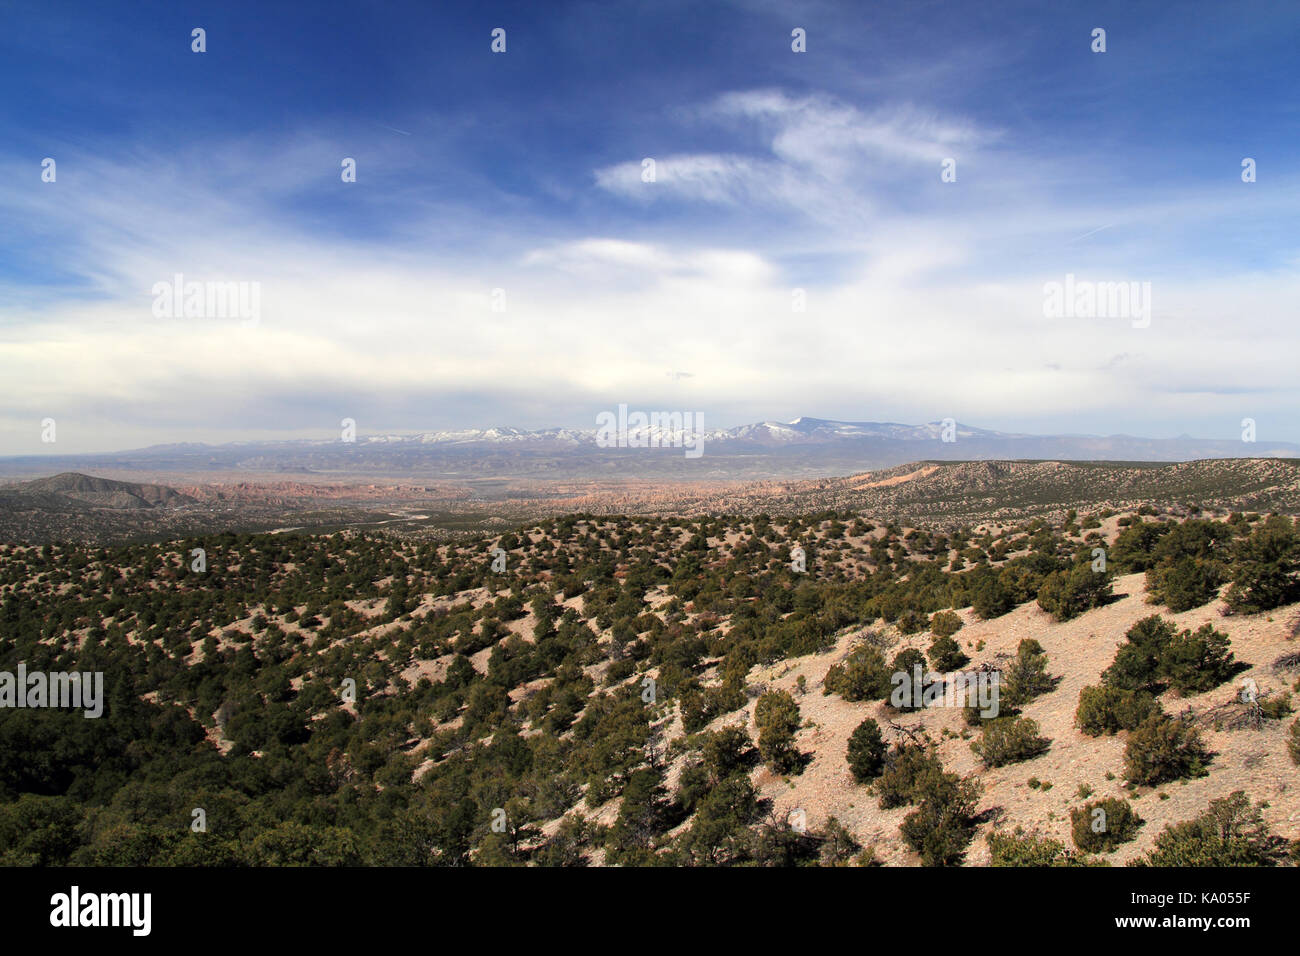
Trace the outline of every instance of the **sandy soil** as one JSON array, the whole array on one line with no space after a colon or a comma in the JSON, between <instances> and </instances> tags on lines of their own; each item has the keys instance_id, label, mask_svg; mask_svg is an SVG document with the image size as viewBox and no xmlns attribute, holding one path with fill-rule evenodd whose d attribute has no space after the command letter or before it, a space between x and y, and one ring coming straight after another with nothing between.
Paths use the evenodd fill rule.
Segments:
<instances>
[{"instance_id":1,"label":"sandy soil","mask_svg":"<svg viewBox=\"0 0 1300 956\"><path fill-rule=\"evenodd\" d=\"M1207 745L1215 754L1207 777L1128 792L1123 785L1123 757L1126 734L1092 739L1076 730L1073 720L1081 688L1098 682L1132 623L1161 609L1147 604L1142 574L1116 578L1117 601L1066 623L1055 623L1034 604L1023 605L1003 617L984 623L961 611L966 626L956 635L975 665L1013 652L1023 638L1037 639L1048 655L1050 673L1064 677L1055 690L1034 700L1022 713L1040 723L1040 734L1052 739L1050 750L1035 759L991 770L980 767L959 709L938 707L917 713L896 714L881 703L851 703L820 693L826 671L857 643L861 630L843 636L833 652L790 660L750 673L750 681L795 694L807 725L797 736L798 747L813 758L802 774L784 780L761 768L753 772L756 785L782 818L794 809L804 809L810 829L834 815L887 864L914 865L919 860L903 843L897 827L910 808L881 811L874 796L853 780L845 759L848 737L865 717L875 717L892 741L887 722L923 728L936 740L946 769L965 775L974 773L985 787L979 810L1000 809L1001 826L1023 825L1071 845L1069 810L1086 802L1078 793L1081 784L1093 789L1089 800L1126 795L1146 822L1138 837L1107 857L1120 864L1148 850L1165 825L1195 817L1213 799L1243 788L1252 799L1268 801L1264 816L1275 832L1292 840L1300 836L1300 770L1289 760L1284 739L1291 719L1266 721L1260 730L1202 730ZM1168 692L1161 700L1168 713L1199 712L1236 697L1242 679L1254 678L1261 692L1288 690L1298 675L1273 671L1275 659L1300 647L1291 634L1300 616L1296 605L1264 615L1223 618L1219 601L1172 617L1180 629L1209 622L1229 634L1235 656L1252 667L1218 689L1184 699ZM989 851L983 837L995 823L984 823L967 856L968 865L987 864ZM743 713L752 737L756 737L752 700ZM741 721L739 713L717 719L715 727ZM800 697L795 682L802 674L808 691ZM1033 778L1052 787L1030 787ZM960 736L945 738L944 729Z\"/></svg>"}]
</instances>

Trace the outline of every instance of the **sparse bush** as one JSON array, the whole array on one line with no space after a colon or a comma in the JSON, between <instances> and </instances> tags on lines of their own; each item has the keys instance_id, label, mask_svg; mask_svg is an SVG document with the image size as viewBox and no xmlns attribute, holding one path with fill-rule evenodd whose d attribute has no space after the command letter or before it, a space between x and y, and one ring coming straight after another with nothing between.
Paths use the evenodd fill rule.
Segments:
<instances>
[{"instance_id":1,"label":"sparse bush","mask_svg":"<svg viewBox=\"0 0 1300 956\"><path fill-rule=\"evenodd\" d=\"M753 747L748 733L740 725L728 725L718 730L702 735L700 750L704 768L708 773L711 784L715 786L722 780L750 765L753 759Z\"/></svg>"},{"instance_id":2,"label":"sparse bush","mask_svg":"<svg viewBox=\"0 0 1300 956\"><path fill-rule=\"evenodd\" d=\"M891 706L907 711L916 711L924 708L924 684L918 685L915 679L918 667L923 679L927 670L925 658L921 652L913 648L907 648L897 654L892 664L891 691L887 698ZM906 682L902 684L898 683L900 675L905 675ZM910 685L910 694L900 693ZM900 698L900 703L896 705L895 700Z\"/></svg>"},{"instance_id":3,"label":"sparse bush","mask_svg":"<svg viewBox=\"0 0 1300 956\"><path fill-rule=\"evenodd\" d=\"M1289 753L1293 763L1300 765L1300 717L1293 721L1289 729L1287 745Z\"/></svg>"},{"instance_id":4,"label":"sparse bush","mask_svg":"<svg viewBox=\"0 0 1300 956\"><path fill-rule=\"evenodd\" d=\"M887 755L884 771L875 784L875 791L879 798L880 809L891 809L915 802L917 782L928 773L942 772L942 766L933 748L919 743L903 743L899 742Z\"/></svg>"},{"instance_id":5,"label":"sparse bush","mask_svg":"<svg viewBox=\"0 0 1300 956\"><path fill-rule=\"evenodd\" d=\"M1028 833L1018 825L1014 831L999 830L989 833L987 839L991 857L990 865L996 867L1052 867L1106 865L1078 855L1067 848L1062 842L1033 833Z\"/></svg>"},{"instance_id":6,"label":"sparse bush","mask_svg":"<svg viewBox=\"0 0 1300 956\"><path fill-rule=\"evenodd\" d=\"M820 863L826 866L844 866L861 847L854 837L838 820L834 815L827 819L821 835Z\"/></svg>"},{"instance_id":7,"label":"sparse bush","mask_svg":"<svg viewBox=\"0 0 1300 956\"><path fill-rule=\"evenodd\" d=\"M714 866L728 864L744 858L752 841L752 833L746 828L758 812L757 796L749 778L743 774L736 774L729 777L701 798L690 828L675 840L675 850L681 860L695 865Z\"/></svg>"},{"instance_id":8,"label":"sparse bush","mask_svg":"<svg viewBox=\"0 0 1300 956\"><path fill-rule=\"evenodd\" d=\"M1258 702L1261 715L1266 719L1281 719L1292 714L1291 695L1288 691L1278 695L1271 695L1260 698Z\"/></svg>"}]
</instances>

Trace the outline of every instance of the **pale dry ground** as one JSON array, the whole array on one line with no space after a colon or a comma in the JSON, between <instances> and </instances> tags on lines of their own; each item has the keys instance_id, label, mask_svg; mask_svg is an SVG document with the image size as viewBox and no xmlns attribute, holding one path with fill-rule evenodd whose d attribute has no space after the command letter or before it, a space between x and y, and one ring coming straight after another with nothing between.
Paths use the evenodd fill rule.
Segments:
<instances>
[{"instance_id":1,"label":"pale dry ground","mask_svg":"<svg viewBox=\"0 0 1300 956\"><path fill-rule=\"evenodd\" d=\"M911 807L880 811L876 797L854 782L845 759L848 737L865 717L875 717L891 742L887 721L925 728L936 741L945 767L962 775L975 773L984 785L979 811L1002 808L1002 826L1031 828L1071 846L1069 810L1086 802L1076 793L1081 784L1094 789L1088 800L1127 795L1146 822L1136 839L1106 857L1119 865L1149 850L1165 825L1189 819L1203 811L1211 800L1243 788L1252 799L1268 801L1264 816L1277 834L1293 839L1300 837L1300 770L1289 760L1284 737L1291 719L1266 721L1261 730L1202 731L1207 745L1215 754L1207 777L1128 792L1123 787L1125 734L1098 738L1084 736L1073 725L1080 689L1097 682L1132 623L1161 609L1146 603L1142 574L1116 578L1117 602L1058 625L1032 602L992 621L975 621L969 609L960 612L967 624L956 636L975 664L1014 652L1022 638L1036 638L1048 655L1049 673L1063 677L1057 688L1023 708L1052 742L1049 751L1033 760L983 771L967 739L942 739L943 729L966 733L960 709L942 707L905 715L893 712L878 702L849 703L820 691L826 671L856 644L857 631L842 638L833 652L799 658L752 671L749 679L796 695L804 721L813 723L798 733L797 746L813 758L801 775L783 779L762 768L754 772L755 783L781 817L802 808L810 829L818 828L833 814L887 865L914 865L920 861L903 843L897 827ZM1297 677L1275 674L1270 666L1279 657L1300 648L1290 634L1300 612L1296 605L1263 615L1227 618L1221 616L1220 601L1173 617L1180 629L1209 622L1228 633L1237 659L1253 666L1217 689L1183 700L1168 692L1161 701L1171 715L1191 706L1195 712L1235 697L1242 679L1254 677L1261 692L1287 690ZM967 856L968 865L988 864L989 854L984 837L994 823L984 823ZM750 734L756 739L752 699L742 713ZM711 728L741 722L740 712L719 718ZM1031 777L1053 785L1049 790L1029 788ZM799 697L795 681L804 675L808 692ZM929 641L900 642L888 654ZM973 650L980 640L987 642L981 652Z\"/></svg>"}]
</instances>

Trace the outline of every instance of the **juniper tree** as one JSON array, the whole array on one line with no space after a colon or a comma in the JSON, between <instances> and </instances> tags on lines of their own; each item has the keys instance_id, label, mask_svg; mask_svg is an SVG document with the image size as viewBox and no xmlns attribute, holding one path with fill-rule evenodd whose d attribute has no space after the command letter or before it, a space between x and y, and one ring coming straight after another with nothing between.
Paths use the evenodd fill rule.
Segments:
<instances>
[{"instance_id":1,"label":"juniper tree","mask_svg":"<svg viewBox=\"0 0 1300 956\"><path fill-rule=\"evenodd\" d=\"M1210 757L1197 730L1187 722L1153 714L1132 731L1127 742L1124 759L1126 777L1133 783L1152 786L1172 780L1203 775Z\"/></svg>"},{"instance_id":2,"label":"juniper tree","mask_svg":"<svg viewBox=\"0 0 1300 956\"><path fill-rule=\"evenodd\" d=\"M1205 812L1193 820L1170 825L1156 839L1154 847L1145 858L1146 865L1189 867L1274 866L1286 859L1287 841L1272 834L1261 814L1263 803L1252 807L1244 791L1238 790L1227 797L1213 800Z\"/></svg>"},{"instance_id":3,"label":"juniper tree","mask_svg":"<svg viewBox=\"0 0 1300 956\"><path fill-rule=\"evenodd\" d=\"M799 755L794 747L794 736L800 725L798 704L787 691L773 691L760 696L755 709L755 722L759 732L758 747L760 755L765 763L778 773L790 772L797 764Z\"/></svg>"},{"instance_id":4,"label":"juniper tree","mask_svg":"<svg viewBox=\"0 0 1300 956\"><path fill-rule=\"evenodd\" d=\"M850 736L846 756L851 771L857 783L865 783L879 776L884 768L887 749L878 724L873 718L867 718L860 723Z\"/></svg>"},{"instance_id":5,"label":"juniper tree","mask_svg":"<svg viewBox=\"0 0 1300 956\"><path fill-rule=\"evenodd\" d=\"M1112 797L1089 802L1082 807L1071 809L1071 831L1074 844L1079 850L1090 853L1111 852L1121 844L1136 838L1138 829L1145 823L1127 800Z\"/></svg>"},{"instance_id":6,"label":"juniper tree","mask_svg":"<svg viewBox=\"0 0 1300 956\"><path fill-rule=\"evenodd\" d=\"M1047 674L1047 657L1039 643L1032 639L1023 639L1018 646L1016 658L1002 671L1000 686L1001 699L1009 706L1015 708L1022 707L1036 697L1053 689L1060 679Z\"/></svg>"}]
</instances>

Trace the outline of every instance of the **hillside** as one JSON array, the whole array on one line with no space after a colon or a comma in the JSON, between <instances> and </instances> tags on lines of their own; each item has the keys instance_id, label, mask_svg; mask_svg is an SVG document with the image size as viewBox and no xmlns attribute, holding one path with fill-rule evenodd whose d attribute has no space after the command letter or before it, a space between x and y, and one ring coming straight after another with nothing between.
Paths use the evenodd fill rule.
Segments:
<instances>
[{"instance_id":1,"label":"hillside","mask_svg":"<svg viewBox=\"0 0 1300 956\"><path fill-rule=\"evenodd\" d=\"M110 691L101 720L53 709L0 710L0 862L204 864L606 865L981 864L1192 860L1286 862L1300 855L1300 728L1291 695L1300 689L1300 532L1291 518L1243 514L1119 513L1104 509L1045 520L928 531L839 511L778 518L561 517L490 535L434 544L380 533L220 535L106 549L0 545L0 668L100 670ZM998 715L942 705L912 711L890 702L891 677L916 665L950 674L996 674L1005 682ZM1070 811L1087 816L1102 798L1118 820L1133 810L1144 823L1109 847L1075 850ZM1240 791L1241 842L1221 847L1176 828ZM866 764L851 763L850 738L870 719L881 735ZM1106 704L1080 712L1086 687L1105 688ZM875 489L894 490L928 478L925 467ZM189 829L194 806L207 812L206 834Z\"/></svg>"},{"instance_id":2,"label":"hillside","mask_svg":"<svg viewBox=\"0 0 1300 956\"><path fill-rule=\"evenodd\" d=\"M1063 676L1060 685L1022 710L1053 743L1044 756L986 771L969 747L973 736L957 710L942 707L902 716L883 703L861 704L821 694L826 671L863 638L860 633L845 634L830 653L800 657L750 674L753 684L798 695L802 717L813 725L798 732L795 746L813 756L807 768L789 783L770 772L758 774L759 794L770 799L779 819L802 808L810 827L821 828L832 815L874 848L886 865L915 865L916 858L897 831L910 806L884 811L855 784L844 758L850 733L868 715L884 727L893 722L936 738L944 767L960 775L974 775L985 788L977 810L989 819L982 831L1020 826L1072 846L1070 810L1083 804L1081 789L1090 791L1087 799L1128 798L1146 823L1137 837L1107 857L1116 866L1150 852L1158 834L1168 825L1194 817L1213 800L1240 789L1271 804L1264 817L1279 832L1300 837L1300 774L1286 752L1287 723L1267 720L1257 731L1216 725L1216 715L1240 709L1239 688L1249 678L1265 692L1286 692L1300 676L1299 607L1292 605L1272 615L1224 620L1221 601L1171 617L1179 630L1209 623L1229 634L1235 656L1251 665L1227 684L1201 694L1167 697L1166 710L1187 714L1200 727L1214 758L1207 776L1131 792L1123 779L1125 735L1095 738L1080 734L1074 716L1082 688L1098 684L1128 629L1157 610L1149 604L1142 574L1117 577L1114 587L1120 600L1060 624L1034 604L1023 605L1002 617L984 622L968 610L962 613L961 645L977 665L1011 659L1021 639L1037 639L1047 654L1050 674ZM986 841L976 839L967 863L985 866L991 859ZM902 638L891 653L913 646L924 653L931 639L927 636ZM740 722L753 727L753 703L738 717L718 718L717 726ZM799 696L798 678L804 677L808 691Z\"/></svg>"},{"instance_id":3,"label":"hillside","mask_svg":"<svg viewBox=\"0 0 1300 956\"><path fill-rule=\"evenodd\" d=\"M583 480L483 479L432 480L291 478L264 474L225 479L191 475L153 475L166 486L67 474L0 488L0 540L38 542L60 540L100 543L149 537L157 539L219 530L241 532L287 528L326 531L349 527L384 527L404 535L434 540L582 511L596 514L673 516L801 514L824 510L852 510L878 520L898 520L929 527L1060 517L1072 508L1256 510L1300 514L1300 459L1207 459L1169 464L1110 462L1013 461L916 461L890 468L817 479L675 481L617 478Z\"/></svg>"},{"instance_id":4,"label":"hillside","mask_svg":"<svg viewBox=\"0 0 1300 956\"><path fill-rule=\"evenodd\" d=\"M72 472L0 487L0 507L13 511L39 510L80 511L89 509L132 510L192 504L194 500L170 487L113 480Z\"/></svg>"},{"instance_id":5,"label":"hillside","mask_svg":"<svg viewBox=\"0 0 1300 956\"><path fill-rule=\"evenodd\" d=\"M1300 459L1215 459L1167 464L1120 462L1014 461L916 462L855 476L797 482L765 482L742 486L731 492L732 509L744 514L762 510L783 513L797 513L820 508L846 508L901 520L933 522L957 521L970 522L1010 520L1082 507L1135 508L1144 504L1164 507L1191 504L1228 509L1300 511Z\"/></svg>"}]
</instances>

